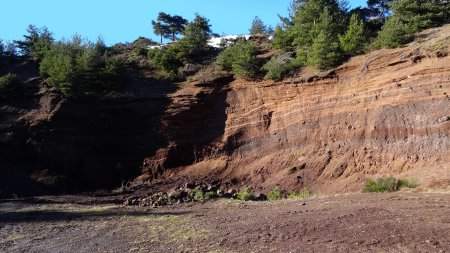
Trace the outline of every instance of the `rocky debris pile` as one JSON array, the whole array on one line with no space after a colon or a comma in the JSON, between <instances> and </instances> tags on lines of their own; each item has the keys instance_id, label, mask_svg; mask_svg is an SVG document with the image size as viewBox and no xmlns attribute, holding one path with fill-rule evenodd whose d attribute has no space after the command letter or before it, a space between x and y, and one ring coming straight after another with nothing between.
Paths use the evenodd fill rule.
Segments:
<instances>
[{"instance_id":1,"label":"rocky debris pile","mask_svg":"<svg viewBox=\"0 0 450 253\"><path fill-rule=\"evenodd\" d=\"M146 196L141 196L135 195L127 198L123 204L127 206L158 207L161 206L193 202L203 202L217 198L230 198L238 199L238 192L234 189L223 190L219 186L200 184L198 185L194 183L186 183L183 187L179 187L173 190L166 192L160 192ZM267 200L266 194L261 193L253 193L249 200L258 201L263 201Z\"/></svg>"}]
</instances>

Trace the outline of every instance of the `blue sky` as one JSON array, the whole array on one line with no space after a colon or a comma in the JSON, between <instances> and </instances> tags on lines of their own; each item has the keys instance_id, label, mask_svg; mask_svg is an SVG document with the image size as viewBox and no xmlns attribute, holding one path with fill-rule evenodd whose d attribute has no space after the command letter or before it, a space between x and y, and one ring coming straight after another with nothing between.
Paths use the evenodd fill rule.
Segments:
<instances>
[{"instance_id":1,"label":"blue sky","mask_svg":"<svg viewBox=\"0 0 450 253\"><path fill-rule=\"evenodd\" d=\"M246 34L254 17L259 16L265 23L275 26L279 21L276 13L287 16L287 7L292 0L180 0L76 0L72 1L56 0L10 0L1 2L2 11L0 17L0 39L7 40L21 39L29 24L33 24L39 27L47 26L56 39L67 38L77 33L94 41L100 35L104 38L105 42L110 45L119 42L130 42L140 36L149 37L158 41L158 37L153 34L151 24L151 19L156 19L158 12L162 11L167 13L180 15L189 20L193 19L195 11L209 18L213 31L219 34ZM366 0L348 0L353 7L365 5Z\"/></svg>"}]
</instances>

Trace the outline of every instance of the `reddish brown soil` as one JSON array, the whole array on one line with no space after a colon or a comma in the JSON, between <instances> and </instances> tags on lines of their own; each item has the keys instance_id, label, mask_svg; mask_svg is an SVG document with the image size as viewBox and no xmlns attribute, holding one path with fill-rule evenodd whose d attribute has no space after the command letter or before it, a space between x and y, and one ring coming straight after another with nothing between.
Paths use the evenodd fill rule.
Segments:
<instances>
[{"instance_id":1,"label":"reddish brown soil","mask_svg":"<svg viewBox=\"0 0 450 253\"><path fill-rule=\"evenodd\" d=\"M345 195L330 197L315 197L305 200L266 202L243 202L231 200L218 200L201 204L169 206L157 209L127 208L110 204L85 205L56 203L62 201L74 201L99 200L83 197L38 198L26 201L6 201L0 203L0 252L7 252L350 252L450 252L450 195L442 193L410 193L402 192L389 194L367 194Z\"/></svg>"}]
</instances>

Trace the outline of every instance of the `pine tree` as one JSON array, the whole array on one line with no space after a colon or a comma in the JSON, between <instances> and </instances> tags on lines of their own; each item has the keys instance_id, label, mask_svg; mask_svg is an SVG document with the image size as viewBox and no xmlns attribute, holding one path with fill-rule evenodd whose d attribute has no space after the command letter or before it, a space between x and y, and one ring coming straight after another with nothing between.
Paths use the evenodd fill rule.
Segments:
<instances>
[{"instance_id":1,"label":"pine tree","mask_svg":"<svg viewBox=\"0 0 450 253\"><path fill-rule=\"evenodd\" d=\"M342 60L342 54L339 43L337 26L333 21L333 19L328 9L325 9L320 16L319 22L315 28L320 30L319 34L313 41L313 43L310 49L307 53L307 64L315 67L321 70L325 70L338 65Z\"/></svg>"},{"instance_id":2,"label":"pine tree","mask_svg":"<svg viewBox=\"0 0 450 253\"><path fill-rule=\"evenodd\" d=\"M450 21L450 3L447 1L443 1L435 0L437 1L411 0L397 0L392 3L392 8L391 8L395 15L399 16L403 22L409 24L418 30L424 29L441 25Z\"/></svg>"},{"instance_id":3,"label":"pine tree","mask_svg":"<svg viewBox=\"0 0 450 253\"><path fill-rule=\"evenodd\" d=\"M4 46L3 41L4 40L0 39L0 59L3 55L4 53Z\"/></svg>"},{"instance_id":4,"label":"pine tree","mask_svg":"<svg viewBox=\"0 0 450 253\"><path fill-rule=\"evenodd\" d=\"M336 39L331 36L325 32L321 31L316 39L315 39L311 49L311 51L308 55L308 65L313 66L320 70L325 70L333 67L338 65L341 61L342 57L339 48L339 44Z\"/></svg>"},{"instance_id":5,"label":"pine tree","mask_svg":"<svg viewBox=\"0 0 450 253\"><path fill-rule=\"evenodd\" d=\"M19 41L14 41L20 51L22 55L31 57L37 59L42 59L46 51L48 51L53 43L54 40L51 31L50 33L46 27L39 28L33 25L29 25L27 29L27 34L23 36L25 40Z\"/></svg>"},{"instance_id":6,"label":"pine tree","mask_svg":"<svg viewBox=\"0 0 450 253\"><path fill-rule=\"evenodd\" d=\"M294 16L293 25L289 30L289 34L293 39L293 46L297 48L297 60L303 64L307 63L308 54L310 51L314 41L322 30L324 24L321 20L325 9L326 10L329 21L327 21L332 28L326 30L333 33L332 37L342 32L343 32L345 25L344 15L340 9L337 0L304 0L302 1L297 1L298 10Z\"/></svg>"},{"instance_id":7,"label":"pine tree","mask_svg":"<svg viewBox=\"0 0 450 253\"><path fill-rule=\"evenodd\" d=\"M196 17L192 22L188 24L184 32L184 38L179 42L186 52L187 55L193 57L200 55L208 50L208 40L212 33L211 26L208 19L196 13Z\"/></svg>"},{"instance_id":8,"label":"pine tree","mask_svg":"<svg viewBox=\"0 0 450 253\"><path fill-rule=\"evenodd\" d=\"M282 30L284 29L280 26L277 26L275 29L274 33L274 37L272 41L274 48L283 50L288 51L292 50L292 47L293 39L291 35L290 30Z\"/></svg>"},{"instance_id":9,"label":"pine tree","mask_svg":"<svg viewBox=\"0 0 450 253\"><path fill-rule=\"evenodd\" d=\"M364 50L364 46L367 40L368 35L365 27L364 22L359 16L358 14L352 14L349 25L347 30L344 35L339 35L339 38L341 45L342 50L346 53L350 55L356 55L360 53Z\"/></svg>"},{"instance_id":10,"label":"pine tree","mask_svg":"<svg viewBox=\"0 0 450 253\"><path fill-rule=\"evenodd\" d=\"M371 11L374 16L373 18L377 18L379 21L383 23L385 19L389 12L389 4L395 0L367 0L367 5L368 7Z\"/></svg>"},{"instance_id":11,"label":"pine tree","mask_svg":"<svg viewBox=\"0 0 450 253\"><path fill-rule=\"evenodd\" d=\"M266 26L261 19L257 16L253 19L251 27L249 30L250 34L253 35L266 35L267 33L267 28Z\"/></svg>"},{"instance_id":12,"label":"pine tree","mask_svg":"<svg viewBox=\"0 0 450 253\"><path fill-rule=\"evenodd\" d=\"M160 36L161 36L161 42L162 44L162 39L163 37L169 39L173 41L177 40L177 35L182 33L184 30L187 24L187 20L177 15L172 16L163 12L159 12L158 16L156 21L153 20L152 22L154 33Z\"/></svg>"},{"instance_id":13,"label":"pine tree","mask_svg":"<svg viewBox=\"0 0 450 253\"><path fill-rule=\"evenodd\" d=\"M399 47L405 44L410 41L413 37L413 33L415 32L415 29L401 20L401 17L397 15L393 15L387 19L381 30L378 34L377 42L381 47L388 48L394 48Z\"/></svg>"}]
</instances>

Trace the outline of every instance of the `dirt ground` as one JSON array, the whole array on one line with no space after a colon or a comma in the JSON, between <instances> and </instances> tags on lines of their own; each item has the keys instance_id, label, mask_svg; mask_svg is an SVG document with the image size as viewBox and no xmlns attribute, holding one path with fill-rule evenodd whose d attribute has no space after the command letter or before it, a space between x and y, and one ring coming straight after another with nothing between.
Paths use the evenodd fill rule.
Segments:
<instances>
[{"instance_id":1,"label":"dirt ground","mask_svg":"<svg viewBox=\"0 0 450 253\"><path fill-rule=\"evenodd\" d=\"M82 204L70 204L61 202L73 201L84 197L45 197L22 200L10 200L0 202L0 252L450 252L450 193L416 193L400 192L387 194L358 194L311 198L306 200L286 200L271 202L245 202L223 199L203 203L174 205L160 208L125 207L114 204L89 204L87 200Z\"/></svg>"}]
</instances>

